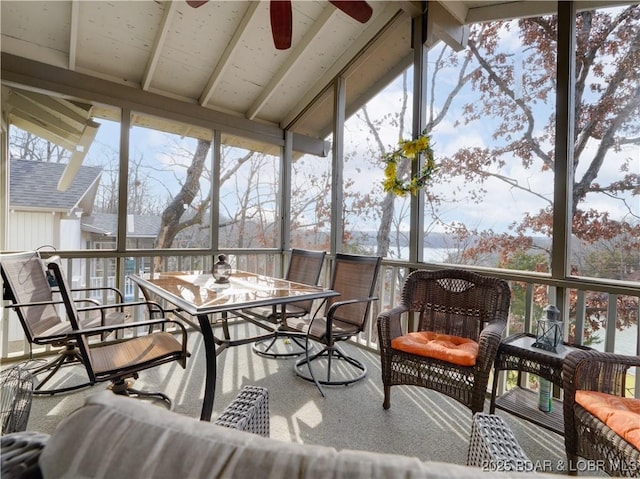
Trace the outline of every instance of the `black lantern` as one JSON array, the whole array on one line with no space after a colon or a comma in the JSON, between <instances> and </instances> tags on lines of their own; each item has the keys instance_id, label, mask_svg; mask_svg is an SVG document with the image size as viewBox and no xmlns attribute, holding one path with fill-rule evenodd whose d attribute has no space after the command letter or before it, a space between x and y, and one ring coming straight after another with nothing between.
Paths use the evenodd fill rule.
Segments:
<instances>
[{"instance_id":1,"label":"black lantern","mask_svg":"<svg viewBox=\"0 0 640 479\"><path fill-rule=\"evenodd\" d=\"M532 346L553 352L557 352L557 346L562 342L562 322L560 319L560 312L558 308L553 305L549 305L544 308L544 316L538 320L536 339Z\"/></svg>"},{"instance_id":2,"label":"black lantern","mask_svg":"<svg viewBox=\"0 0 640 479\"><path fill-rule=\"evenodd\" d=\"M212 270L212 274L214 278L217 283L227 283L231 275L232 269L230 264L226 262L226 257L222 254L218 256L218 262L213 265Z\"/></svg>"}]
</instances>

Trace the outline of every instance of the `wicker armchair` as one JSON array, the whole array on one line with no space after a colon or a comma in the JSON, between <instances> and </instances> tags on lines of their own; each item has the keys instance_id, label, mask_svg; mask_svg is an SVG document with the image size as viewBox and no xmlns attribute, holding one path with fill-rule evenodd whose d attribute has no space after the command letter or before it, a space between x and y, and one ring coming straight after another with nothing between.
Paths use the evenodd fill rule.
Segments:
<instances>
[{"instance_id":1,"label":"wicker armchair","mask_svg":"<svg viewBox=\"0 0 640 479\"><path fill-rule=\"evenodd\" d=\"M563 382L564 398L563 402L565 437L565 447L567 455L569 474L576 475L578 467L578 456L590 460L611 476L640 477L640 451L616 433L600 420L576 402L576 390L597 391L618 396L624 396L626 386L625 381L630 367L640 367L640 356L627 356L590 350L571 352L563 362Z\"/></svg>"},{"instance_id":2,"label":"wicker armchair","mask_svg":"<svg viewBox=\"0 0 640 479\"><path fill-rule=\"evenodd\" d=\"M403 287L401 304L380 314L377 319L384 390L384 409L390 408L390 388L395 385L416 385L443 393L465 405L474 413L483 411L489 375L507 322L510 300L510 290L508 284L503 280L461 270L451 269L435 271L418 270L408 276ZM426 331L471 339L479 344L475 365L465 366L392 348L392 340L403 335L401 317L406 313L416 313L418 317L417 331Z\"/></svg>"}]
</instances>

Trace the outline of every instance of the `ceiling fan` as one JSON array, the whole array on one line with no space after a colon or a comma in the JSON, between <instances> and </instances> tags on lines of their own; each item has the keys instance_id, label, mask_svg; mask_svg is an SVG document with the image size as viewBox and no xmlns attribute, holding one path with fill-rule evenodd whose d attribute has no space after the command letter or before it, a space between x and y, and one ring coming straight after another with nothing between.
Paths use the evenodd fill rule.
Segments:
<instances>
[{"instance_id":1,"label":"ceiling fan","mask_svg":"<svg viewBox=\"0 0 640 479\"><path fill-rule=\"evenodd\" d=\"M292 30L292 6L290 0L270 0L270 17L273 38L276 49L285 50L291 46ZM365 0L328 0L334 6L354 19L361 23L366 23L371 17L373 12L371 7ZM187 0L187 4L194 8L198 8L208 2L208 0Z\"/></svg>"}]
</instances>

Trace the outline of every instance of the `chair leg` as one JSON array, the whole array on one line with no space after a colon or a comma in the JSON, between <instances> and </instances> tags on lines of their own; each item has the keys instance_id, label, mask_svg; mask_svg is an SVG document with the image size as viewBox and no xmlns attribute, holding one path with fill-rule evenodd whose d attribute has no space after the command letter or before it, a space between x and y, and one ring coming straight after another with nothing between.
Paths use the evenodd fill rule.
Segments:
<instances>
[{"instance_id":1,"label":"chair leg","mask_svg":"<svg viewBox=\"0 0 640 479\"><path fill-rule=\"evenodd\" d=\"M151 392L139 390L132 387L134 381L132 380L137 378L137 374L134 378L120 378L112 380L110 388L115 394L132 397L146 397L160 399L170 410L172 402L170 398L165 394L161 392Z\"/></svg>"},{"instance_id":2,"label":"chair leg","mask_svg":"<svg viewBox=\"0 0 640 479\"><path fill-rule=\"evenodd\" d=\"M385 384L384 387L384 395L383 408L387 411L390 407L390 389L391 389L390 385Z\"/></svg>"},{"instance_id":3,"label":"chair leg","mask_svg":"<svg viewBox=\"0 0 640 479\"><path fill-rule=\"evenodd\" d=\"M337 345L326 347L320 351L310 356L308 353L301 359L296 362L295 369L297 375L306 380L315 382L324 397L324 394L320 385L348 385L356 382L364 378L367 372L365 365L356 359L345 354ZM331 377L333 364L334 360L342 361L351 365L357 370L357 375L347 379L332 379ZM311 365L312 362L320 359L324 357L327 357L327 364L326 379L317 379L314 374ZM305 364L309 374L307 374L302 368Z\"/></svg>"},{"instance_id":4,"label":"chair leg","mask_svg":"<svg viewBox=\"0 0 640 479\"><path fill-rule=\"evenodd\" d=\"M51 395L68 392L91 386L92 382L86 382L71 386L61 388L49 389L41 389L63 366L72 365L75 363L83 364L83 360L78 349L72 344L67 344L64 349L59 352L59 357L29 372L35 377L42 373L48 372L45 378L38 382L33 391L33 395Z\"/></svg>"}]
</instances>

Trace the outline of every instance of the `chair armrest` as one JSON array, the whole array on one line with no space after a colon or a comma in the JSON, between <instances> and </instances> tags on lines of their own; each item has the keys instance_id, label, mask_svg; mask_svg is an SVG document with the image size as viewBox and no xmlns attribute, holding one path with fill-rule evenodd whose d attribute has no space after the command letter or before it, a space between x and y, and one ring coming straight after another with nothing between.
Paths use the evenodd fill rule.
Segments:
<instances>
[{"instance_id":1,"label":"chair armrest","mask_svg":"<svg viewBox=\"0 0 640 479\"><path fill-rule=\"evenodd\" d=\"M179 327L186 342L186 334L187 334L185 326L179 321L165 318L161 318L157 319L153 319L125 324L102 326L90 328L80 329L68 333L69 336L92 336L108 332L154 325L171 323L175 324Z\"/></svg>"},{"instance_id":2,"label":"chair armrest","mask_svg":"<svg viewBox=\"0 0 640 479\"><path fill-rule=\"evenodd\" d=\"M236 397L224 410L215 421L216 425L227 427L258 434L264 437L269 437L270 433L269 425L270 419L268 396L268 391L266 388L251 386L245 386Z\"/></svg>"},{"instance_id":3,"label":"chair armrest","mask_svg":"<svg viewBox=\"0 0 640 479\"><path fill-rule=\"evenodd\" d=\"M42 477L38 462L40 454L49 439L49 435L41 433L37 433L29 431L23 431L5 435L1 437L0 442L1 451L0 455L1 465L1 476L4 478L18 478L25 479Z\"/></svg>"},{"instance_id":4,"label":"chair armrest","mask_svg":"<svg viewBox=\"0 0 640 479\"><path fill-rule=\"evenodd\" d=\"M121 310L126 307L145 305L148 306L152 306L164 312L164 310L158 303L151 301L134 301L130 302L119 303L101 304L97 304L93 306L89 306L77 309L80 311L89 311L111 309L119 308ZM83 300L86 301L86 299Z\"/></svg>"},{"instance_id":5,"label":"chair armrest","mask_svg":"<svg viewBox=\"0 0 640 479\"><path fill-rule=\"evenodd\" d=\"M489 371L493 367L495 358L506 326L506 321L501 319L497 319L488 323L482 331L478 340L479 348L477 359L476 368L485 371Z\"/></svg>"},{"instance_id":6,"label":"chair armrest","mask_svg":"<svg viewBox=\"0 0 640 479\"><path fill-rule=\"evenodd\" d=\"M155 301L148 300L143 303L146 303L148 307L149 313L151 315L155 313L160 313L163 318L166 315L167 311L166 309L162 307L159 303Z\"/></svg>"},{"instance_id":7,"label":"chair armrest","mask_svg":"<svg viewBox=\"0 0 640 479\"><path fill-rule=\"evenodd\" d=\"M117 298L119 303L124 303L124 296L122 292L118 289L114 287L93 287L91 288L74 288L69 291L74 292L79 292L102 291L112 291Z\"/></svg>"},{"instance_id":8,"label":"chair armrest","mask_svg":"<svg viewBox=\"0 0 640 479\"><path fill-rule=\"evenodd\" d=\"M327 312L327 317L332 317L335 313L337 309L346 305L374 301L380 299L377 297L368 297L366 298L359 298L341 301L333 303Z\"/></svg>"},{"instance_id":9,"label":"chair armrest","mask_svg":"<svg viewBox=\"0 0 640 479\"><path fill-rule=\"evenodd\" d=\"M391 309L379 313L377 320L379 339L379 343L380 347L389 347L390 349L392 339L403 335L401 320L403 314L409 311L409 306L401 304Z\"/></svg>"},{"instance_id":10,"label":"chair armrest","mask_svg":"<svg viewBox=\"0 0 640 479\"><path fill-rule=\"evenodd\" d=\"M624 395L626 373L630 367L640 367L640 356L629 356L611 353L606 353L593 350L580 350L569 353L563 362L563 390L570 401L574 400L576 390L584 390L597 391L620 396Z\"/></svg>"},{"instance_id":11,"label":"chair armrest","mask_svg":"<svg viewBox=\"0 0 640 479\"><path fill-rule=\"evenodd\" d=\"M332 328L333 317L338 309L347 305L355 304L360 303L370 302L380 299L377 297L369 297L365 298L357 298L336 302L331 305L327 312L326 317L326 336L329 337L331 336ZM316 318L313 318L312 320L312 321Z\"/></svg>"}]
</instances>

